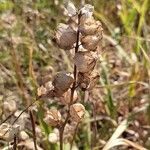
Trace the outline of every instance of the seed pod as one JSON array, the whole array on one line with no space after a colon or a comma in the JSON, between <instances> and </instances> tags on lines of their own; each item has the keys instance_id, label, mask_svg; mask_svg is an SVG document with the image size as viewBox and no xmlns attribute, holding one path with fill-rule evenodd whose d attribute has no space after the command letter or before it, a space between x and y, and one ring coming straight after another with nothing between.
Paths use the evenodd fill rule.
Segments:
<instances>
[{"instance_id":1,"label":"seed pod","mask_svg":"<svg viewBox=\"0 0 150 150\"><path fill-rule=\"evenodd\" d=\"M79 72L78 75L78 83L80 88L84 91L87 89L90 82L90 78L89 74L84 73L86 74Z\"/></svg>"},{"instance_id":2,"label":"seed pod","mask_svg":"<svg viewBox=\"0 0 150 150\"><path fill-rule=\"evenodd\" d=\"M44 121L48 124L53 125L51 126L56 126L60 124L61 122L61 115L59 111L55 109L50 109L52 110L48 110L46 114L46 118L45 116Z\"/></svg>"},{"instance_id":3,"label":"seed pod","mask_svg":"<svg viewBox=\"0 0 150 150\"><path fill-rule=\"evenodd\" d=\"M78 103L74 103L76 104L71 105L70 110L70 114L72 118L75 122L80 122L83 117L85 113L85 108L82 104Z\"/></svg>"},{"instance_id":4,"label":"seed pod","mask_svg":"<svg viewBox=\"0 0 150 150\"><path fill-rule=\"evenodd\" d=\"M65 105L69 104L71 99L71 89L68 90L68 91L63 94L60 98L60 102ZM74 102L77 100L78 96L76 91L74 91L73 99L73 103Z\"/></svg>"},{"instance_id":5,"label":"seed pod","mask_svg":"<svg viewBox=\"0 0 150 150\"><path fill-rule=\"evenodd\" d=\"M80 11L81 15L82 15L81 19L83 20L89 18L91 18L93 14L94 10L94 6L93 6L89 4L85 4L87 5L83 5L85 6L81 8Z\"/></svg>"},{"instance_id":6,"label":"seed pod","mask_svg":"<svg viewBox=\"0 0 150 150\"><path fill-rule=\"evenodd\" d=\"M78 83L80 88L84 91L85 90L89 90L93 89L97 82L97 81L99 78L100 77L98 72L92 72L89 76L89 74L78 73Z\"/></svg>"},{"instance_id":7,"label":"seed pod","mask_svg":"<svg viewBox=\"0 0 150 150\"><path fill-rule=\"evenodd\" d=\"M98 28L101 28L101 23L98 21L94 20L94 18L89 18L84 21L82 22L81 23L79 27L79 29L82 35L93 35L97 33L98 32Z\"/></svg>"},{"instance_id":8,"label":"seed pod","mask_svg":"<svg viewBox=\"0 0 150 150\"><path fill-rule=\"evenodd\" d=\"M63 93L67 91L70 87L71 85L74 81L74 80L71 73L61 72L59 72L59 74L58 72L54 78L53 82L52 83L55 89L55 91L58 91Z\"/></svg>"},{"instance_id":9,"label":"seed pod","mask_svg":"<svg viewBox=\"0 0 150 150\"><path fill-rule=\"evenodd\" d=\"M72 2L68 2L67 8L68 16L70 16L71 17L76 15L77 13L77 12L76 8Z\"/></svg>"},{"instance_id":10,"label":"seed pod","mask_svg":"<svg viewBox=\"0 0 150 150\"><path fill-rule=\"evenodd\" d=\"M73 30L72 27L69 26L65 24L60 24L58 27L56 34L56 42L60 48L64 49L65 50L69 50L73 48L73 45L76 41L77 36L76 31Z\"/></svg>"},{"instance_id":11,"label":"seed pod","mask_svg":"<svg viewBox=\"0 0 150 150\"><path fill-rule=\"evenodd\" d=\"M84 73L89 72L93 70L96 64L97 57L97 53L95 53L87 51L81 52L82 51L76 53L74 58L75 64L77 67L78 71Z\"/></svg>"},{"instance_id":12,"label":"seed pod","mask_svg":"<svg viewBox=\"0 0 150 150\"><path fill-rule=\"evenodd\" d=\"M92 72L92 73L90 77L90 82L87 89L90 90L94 88L97 83L99 78L100 78L100 76L98 72Z\"/></svg>"},{"instance_id":13,"label":"seed pod","mask_svg":"<svg viewBox=\"0 0 150 150\"><path fill-rule=\"evenodd\" d=\"M41 96L44 97L50 97L48 98L56 96L55 95L54 90L54 86L53 86L51 81L47 82L46 82L44 86L39 87L37 91L37 94L40 98Z\"/></svg>"},{"instance_id":14,"label":"seed pod","mask_svg":"<svg viewBox=\"0 0 150 150\"><path fill-rule=\"evenodd\" d=\"M90 51L95 51L97 47L99 42L100 42L101 37L98 35L93 35L95 36L89 35L87 36L83 36L81 39L81 43L83 47L84 48Z\"/></svg>"},{"instance_id":15,"label":"seed pod","mask_svg":"<svg viewBox=\"0 0 150 150\"><path fill-rule=\"evenodd\" d=\"M37 90L37 94L39 97L46 94L47 93L47 89L43 86L39 87Z\"/></svg>"}]
</instances>

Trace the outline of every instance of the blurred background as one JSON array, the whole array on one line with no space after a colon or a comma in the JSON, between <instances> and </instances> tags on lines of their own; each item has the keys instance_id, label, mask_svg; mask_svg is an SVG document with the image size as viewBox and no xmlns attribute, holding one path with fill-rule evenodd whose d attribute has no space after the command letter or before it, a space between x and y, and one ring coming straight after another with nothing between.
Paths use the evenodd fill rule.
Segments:
<instances>
[{"instance_id":1,"label":"blurred background","mask_svg":"<svg viewBox=\"0 0 150 150\"><path fill-rule=\"evenodd\" d=\"M90 93L89 99L85 104L87 112L85 119L81 124L76 139L76 149L86 150L93 149L101 149L112 135L122 120L128 119L129 125L122 135L122 137L140 145L150 150L150 60L150 0L87 0L83 1L75 0L73 2L77 8L86 3L91 4L95 7L94 17L102 22L104 33L103 40L101 44L101 54L97 66L97 70L101 75L96 87ZM67 18L64 13L64 8L67 1L59 0L0 0L0 117L2 123L10 114L13 114L7 122L7 125L11 124L21 111L35 100L37 88L46 82L52 79L55 73L63 70L72 71L72 60L69 53L60 49L53 43L54 33L57 26L60 22L66 23ZM52 101L49 102L41 101L34 106L34 114L36 122L37 141L39 148L47 150L49 149L58 150L58 143L52 143L48 138L53 129L44 123L43 119L44 113L44 104L49 107L58 105ZM25 149L33 149L33 143L30 119L27 111L18 119L18 123L21 127L22 131L18 136L18 143ZM4 148L8 148L8 139L3 136L3 133L0 133L0 149ZM115 149L132 149L131 147L121 146ZM80 91L80 96L83 100L83 92ZM92 121L95 115L97 120ZM65 144L67 150L69 144Z\"/></svg>"}]
</instances>

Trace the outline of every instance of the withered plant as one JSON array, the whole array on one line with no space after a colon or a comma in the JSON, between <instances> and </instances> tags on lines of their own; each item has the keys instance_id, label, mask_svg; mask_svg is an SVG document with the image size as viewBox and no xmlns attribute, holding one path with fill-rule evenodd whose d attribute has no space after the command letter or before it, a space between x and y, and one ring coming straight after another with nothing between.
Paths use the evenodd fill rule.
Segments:
<instances>
[{"instance_id":1,"label":"withered plant","mask_svg":"<svg viewBox=\"0 0 150 150\"><path fill-rule=\"evenodd\" d=\"M47 124L58 128L59 132L60 150L63 150L63 144L65 140L64 133L67 128L72 127L73 132L70 142L72 147L76 132L79 124L84 116L85 112L85 108L83 104L81 99L79 98L77 90L80 89L83 91L90 90L94 87L100 75L96 72L94 70L99 53L99 45L102 38L102 27L100 22L95 20L93 16L94 7L88 4L78 10L75 7L72 3L69 3L66 10L68 16L68 20L66 24L60 23L57 28L55 36L55 42L57 43L58 47L66 51L70 51L74 61L73 73L64 71L58 72L54 77L52 83L51 81L46 83L39 88L38 89L38 96L40 97L57 98L61 104L65 107L65 113L61 113L62 111L55 108L47 109L44 120ZM54 133L50 135L54 137ZM54 141L58 138L54 138Z\"/></svg>"}]
</instances>

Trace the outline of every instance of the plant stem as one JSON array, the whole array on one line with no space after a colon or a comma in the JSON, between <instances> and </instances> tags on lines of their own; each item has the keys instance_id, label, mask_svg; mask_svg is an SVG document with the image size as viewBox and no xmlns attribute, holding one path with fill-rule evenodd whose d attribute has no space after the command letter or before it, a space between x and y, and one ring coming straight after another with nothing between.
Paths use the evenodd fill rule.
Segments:
<instances>
[{"instance_id":1,"label":"plant stem","mask_svg":"<svg viewBox=\"0 0 150 150\"><path fill-rule=\"evenodd\" d=\"M12 123L11 126L13 126L22 114L29 109L32 105L36 103L39 99L37 99L34 101L27 107L23 110L22 111ZM9 127L8 131L7 129L3 135L4 136L7 134L10 129ZM14 113L15 113L15 112L14 111ZM7 120L6 119L6 121L7 121ZM4 122L3 121L3 123L4 123Z\"/></svg>"},{"instance_id":2,"label":"plant stem","mask_svg":"<svg viewBox=\"0 0 150 150\"><path fill-rule=\"evenodd\" d=\"M73 145L73 141L74 141L77 133L78 125L79 127L79 122L78 122L75 128L75 129L72 140L71 139L70 150L72 150Z\"/></svg>"},{"instance_id":3,"label":"plant stem","mask_svg":"<svg viewBox=\"0 0 150 150\"><path fill-rule=\"evenodd\" d=\"M30 109L29 113L31 121L32 129L33 134L33 138L34 146L35 150L37 150L36 137L35 124L35 120L33 114L33 113Z\"/></svg>"},{"instance_id":4,"label":"plant stem","mask_svg":"<svg viewBox=\"0 0 150 150\"><path fill-rule=\"evenodd\" d=\"M96 108L95 110L95 105L96 104L92 103L93 109L92 109L94 121L92 124L92 129L93 131L91 143L91 149L92 149L96 146L97 140L97 133L98 133L97 129L96 116L96 110L95 112Z\"/></svg>"},{"instance_id":5,"label":"plant stem","mask_svg":"<svg viewBox=\"0 0 150 150\"><path fill-rule=\"evenodd\" d=\"M24 101L24 103L26 106L30 105L30 101L28 97L27 96L26 86L24 82L23 81L23 77L20 65L21 65L20 62L19 58L16 51L15 44L13 43L12 36L10 32L8 32L8 34L10 38L9 44L10 48L10 52L12 60L12 62L16 75L17 82L16 84L22 97Z\"/></svg>"},{"instance_id":6,"label":"plant stem","mask_svg":"<svg viewBox=\"0 0 150 150\"><path fill-rule=\"evenodd\" d=\"M68 109L67 116L63 124L59 129L60 146L60 150L63 150L63 135L65 127L70 117L70 112L69 114L70 108L71 104L72 106L73 100L74 92L76 88L77 76L77 69L75 63L74 65L74 69L73 73L74 77L74 82L72 87L71 90L70 103L68 105ZM79 39L80 33L79 29L81 14L79 14L78 17L78 23L77 36L75 50L75 55L78 51L79 47Z\"/></svg>"},{"instance_id":7,"label":"plant stem","mask_svg":"<svg viewBox=\"0 0 150 150\"><path fill-rule=\"evenodd\" d=\"M15 134L14 137L14 141L13 146L13 150L17 150L17 138Z\"/></svg>"}]
</instances>

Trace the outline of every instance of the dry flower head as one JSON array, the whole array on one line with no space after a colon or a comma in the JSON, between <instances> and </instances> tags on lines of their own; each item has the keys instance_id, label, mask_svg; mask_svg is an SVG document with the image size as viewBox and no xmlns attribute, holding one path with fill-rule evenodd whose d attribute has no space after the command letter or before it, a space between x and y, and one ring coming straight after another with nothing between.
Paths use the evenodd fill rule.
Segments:
<instances>
[{"instance_id":1,"label":"dry flower head","mask_svg":"<svg viewBox=\"0 0 150 150\"><path fill-rule=\"evenodd\" d=\"M76 104L71 105L70 109L70 113L72 120L74 120L76 122L80 122L82 119L85 113L85 108L82 104L78 103L74 103Z\"/></svg>"},{"instance_id":2,"label":"dry flower head","mask_svg":"<svg viewBox=\"0 0 150 150\"><path fill-rule=\"evenodd\" d=\"M44 119L44 121L48 124L52 126L56 126L60 124L61 122L61 116L60 112L56 109L50 109L52 110L48 110Z\"/></svg>"}]
</instances>

